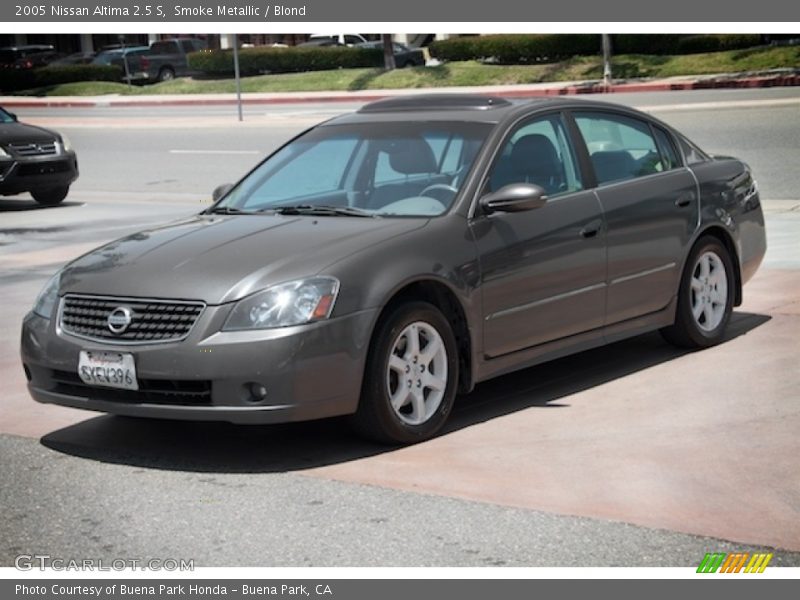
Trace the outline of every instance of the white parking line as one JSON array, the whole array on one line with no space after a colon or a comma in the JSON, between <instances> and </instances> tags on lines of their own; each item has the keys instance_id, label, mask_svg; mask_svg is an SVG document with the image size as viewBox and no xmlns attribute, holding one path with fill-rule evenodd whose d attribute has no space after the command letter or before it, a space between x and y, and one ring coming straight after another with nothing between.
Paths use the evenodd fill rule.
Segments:
<instances>
[{"instance_id":1,"label":"white parking line","mask_svg":"<svg viewBox=\"0 0 800 600\"><path fill-rule=\"evenodd\" d=\"M213 154L236 155L257 155L262 153L256 150L191 150L171 149L168 153L175 154Z\"/></svg>"},{"instance_id":2,"label":"white parking line","mask_svg":"<svg viewBox=\"0 0 800 600\"><path fill-rule=\"evenodd\" d=\"M640 104L634 107L640 110L651 112L686 111L724 109L728 108L733 109L756 108L791 106L800 104L800 98L776 98L778 99L720 101L710 102L698 102L678 104L652 105L644 105Z\"/></svg>"}]
</instances>

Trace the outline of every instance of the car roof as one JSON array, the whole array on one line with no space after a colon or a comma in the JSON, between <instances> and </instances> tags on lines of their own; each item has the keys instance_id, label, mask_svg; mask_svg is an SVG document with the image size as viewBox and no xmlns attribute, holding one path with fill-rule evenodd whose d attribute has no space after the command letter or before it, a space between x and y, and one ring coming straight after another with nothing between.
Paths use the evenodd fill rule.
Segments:
<instances>
[{"instance_id":1,"label":"car roof","mask_svg":"<svg viewBox=\"0 0 800 600\"><path fill-rule=\"evenodd\" d=\"M119 54L125 52L125 53L138 50L150 50L149 46L128 46L124 47L103 50L97 54Z\"/></svg>"},{"instance_id":2,"label":"car roof","mask_svg":"<svg viewBox=\"0 0 800 600\"><path fill-rule=\"evenodd\" d=\"M54 46L47 44L30 44L26 45L9 46L0 48L0 50L10 50L14 51L23 50L53 50Z\"/></svg>"},{"instance_id":3,"label":"car roof","mask_svg":"<svg viewBox=\"0 0 800 600\"><path fill-rule=\"evenodd\" d=\"M410 94L379 100L365 105L355 112L337 117L325 122L324 125L334 125L370 122L417 121L461 121L497 124L543 110L573 109L580 110L612 110L619 113L639 116L658 122L658 120L626 106L607 102L566 97L545 97L529 99L512 99L498 96L475 94L429 93L427 94Z\"/></svg>"}]
</instances>

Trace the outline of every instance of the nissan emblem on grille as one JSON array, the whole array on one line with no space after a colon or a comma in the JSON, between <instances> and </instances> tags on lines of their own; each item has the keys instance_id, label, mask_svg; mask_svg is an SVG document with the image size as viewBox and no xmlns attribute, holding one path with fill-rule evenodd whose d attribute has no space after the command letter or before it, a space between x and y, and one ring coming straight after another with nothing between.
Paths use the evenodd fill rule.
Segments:
<instances>
[{"instance_id":1,"label":"nissan emblem on grille","mask_svg":"<svg viewBox=\"0 0 800 600\"><path fill-rule=\"evenodd\" d=\"M131 323L133 315L131 309L123 306L115 308L109 315L107 319L107 323L109 330L113 333L118 335L125 332Z\"/></svg>"}]
</instances>

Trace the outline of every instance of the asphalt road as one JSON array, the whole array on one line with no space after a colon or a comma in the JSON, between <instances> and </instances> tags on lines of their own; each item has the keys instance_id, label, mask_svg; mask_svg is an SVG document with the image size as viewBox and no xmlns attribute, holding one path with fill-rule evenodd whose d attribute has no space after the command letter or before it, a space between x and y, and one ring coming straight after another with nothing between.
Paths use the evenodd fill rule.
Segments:
<instances>
[{"instance_id":1,"label":"asphalt road","mask_svg":"<svg viewBox=\"0 0 800 600\"><path fill-rule=\"evenodd\" d=\"M17 554L38 552L66 558L193 558L200 566L692 566L706 553L779 547L772 564L800 566L800 483L797 479L800 371L796 364L800 326L800 168L800 107L773 102L800 98L798 89L618 95L611 99L648 107L710 151L737 155L749 161L758 175L767 210L769 250L764 266L748 287L726 343L702 353L684 354L668 347L656 336L646 336L501 378L460 399L447 434L430 443L396 451L354 440L339 421L264 427L145 421L102 416L31 402L25 390L17 352L19 323L47 276L69 259L109 239L198 210L216 184L235 179L266 152L313 121L353 107L337 104L248 108L245 124L227 123L229 108L18 111L22 119L55 124L70 135L79 152L83 174L65 206L41 210L26 199L0 200L0 383L0 566L10 565Z\"/></svg>"},{"instance_id":2,"label":"asphalt road","mask_svg":"<svg viewBox=\"0 0 800 600\"><path fill-rule=\"evenodd\" d=\"M125 108L106 107L92 108L18 109L20 119L58 128L68 135L79 154L82 175L73 188L78 191L135 193L147 198L155 194L172 194L179 200L184 194L196 199L207 198L217 185L237 180L269 152L304 129L320 121L359 108L357 103L330 102L315 104L247 106L243 123L236 121L235 108L227 106L196 106ZM795 174L800 170L800 155L796 150L800 132L800 88L773 88L761 90L723 90L662 93L628 93L591 97L644 108L678 128L708 152L730 154L749 162L761 180L764 197L772 199L797 198Z\"/></svg>"}]
</instances>

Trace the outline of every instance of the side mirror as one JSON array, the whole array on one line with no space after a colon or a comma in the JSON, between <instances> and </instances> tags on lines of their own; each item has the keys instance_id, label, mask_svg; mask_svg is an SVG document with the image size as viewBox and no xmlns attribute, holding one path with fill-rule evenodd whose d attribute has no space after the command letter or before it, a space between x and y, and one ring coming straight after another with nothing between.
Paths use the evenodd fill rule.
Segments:
<instances>
[{"instance_id":1,"label":"side mirror","mask_svg":"<svg viewBox=\"0 0 800 600\"><path fill-rule=\"evenodd\" d=\"M548 198L544 189L537 185L525 183L514 183L504 186L495 192L483 196L480 200L480 205L486 214L490 214L494 212L520 212L540 208L546 204Z\"/></svg>"},{"instance_id":2,"label":"side mirror","mask_svg":"<svg viewBox=\"0 0 800 600\"><path fill-rule=\"evenodd\" d=\"M14 122L16 122L18 121L18 117L15 113L7 112L8 116L11 117Z\"/></svg>"},{"instance_id":3,"label":"side mirror","mask_svg":"<svg viewBox=\"0 0 800 600\"><path fill-rule=\"evenodd\" d=\"M212 193L212 197L213 203L217 201L227 194L233 187L233 184L227 183L228 184L223 184L214 189Z\"/></svg>"}]
</instances>

